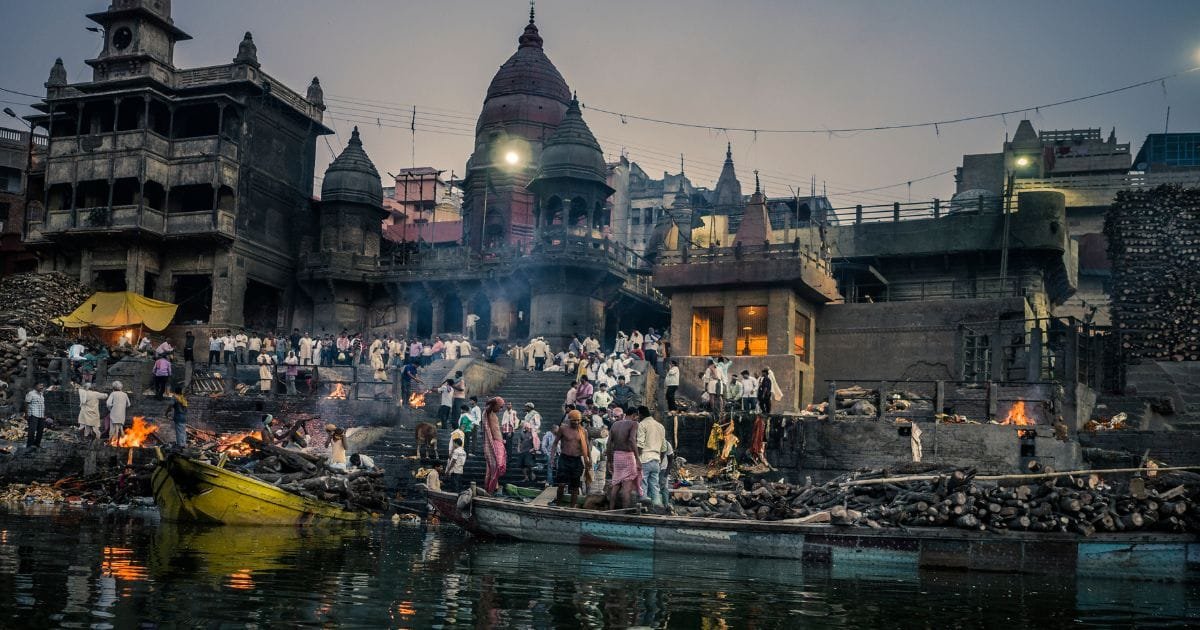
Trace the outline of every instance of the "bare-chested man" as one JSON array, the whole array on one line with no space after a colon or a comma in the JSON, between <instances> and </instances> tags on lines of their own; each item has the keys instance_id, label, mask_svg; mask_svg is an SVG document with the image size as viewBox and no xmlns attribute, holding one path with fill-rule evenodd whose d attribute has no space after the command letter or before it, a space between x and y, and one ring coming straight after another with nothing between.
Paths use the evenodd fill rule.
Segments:
<instances>
[{"instance_id":1,"label":"bare-chested man","mask_svg":"<svg viewBox=\"0 0 1200 630\"><path fill-rule=\"evenodd\" d=\"M565 494L570 493L570 507L577 507L577 499L582 487L582 479L585 469L591 466L590 451L587 447L587 431L582 425L582 414L577 410L571 410L561 425L555 447L557 454L557 494L556 501L561 504Z\"/></svg>"},{"instance_id":2,"label":"bare-chested man","mask_svg":"<svg viewBox=\"0 0 1200 630\"><path fill-rule=\"evenodd\" d=\"M636 407L631 406L624 411L626 415L611 426L607 449L607 471L610 482L608 494L609 509L624 509L633 507L639 494L638 489L641 476L641 469L637 455L637 436L640 416Z\"/></svg>"}]
</instances>

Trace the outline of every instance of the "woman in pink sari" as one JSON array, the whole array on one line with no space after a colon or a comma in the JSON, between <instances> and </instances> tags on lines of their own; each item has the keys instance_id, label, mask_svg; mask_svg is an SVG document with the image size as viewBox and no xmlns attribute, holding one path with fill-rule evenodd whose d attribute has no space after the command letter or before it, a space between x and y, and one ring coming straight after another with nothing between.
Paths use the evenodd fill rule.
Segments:
<instances>
[{"instance_id":1,"label":"woman in pink sari","mask_svg":"<svg viewBox=\"0 0 1200 630\"><path fill-rule=\"evenodd\" d=\"M499 414L505 405L505 401L499 397L494 397L487 402L483 423L484 453L486 462L485 491L491 495L499 489L499 479L505 474L507 466L507 456L502 433L500 427Z\"/></svg>"}]
</instances>

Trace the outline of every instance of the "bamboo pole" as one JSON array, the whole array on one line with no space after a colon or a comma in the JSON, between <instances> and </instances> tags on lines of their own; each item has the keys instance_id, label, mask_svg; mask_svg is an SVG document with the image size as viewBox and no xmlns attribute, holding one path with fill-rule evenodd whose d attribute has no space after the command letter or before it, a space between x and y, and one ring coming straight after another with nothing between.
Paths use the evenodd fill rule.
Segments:
<instances>
[{"instance_id":1,"label":"bamboo pole","mask_svg":"<svg viewBox=\"0 0 1200 630\"><path fill-rule=\"evenodd\" d=\"M1123 473L1150 471L1160 472L1182 470L1200 470L1200 466L1179 466L1175 467L1166 467L1150 468L1144 467L1108 469L1090 469L1045 473L997 475L977 475L972 479L979 481L1031 480L1090 474ZM930 481L939 479L945 475L908 475L910 476L888 477L872 479L849 481L842 485L849 486L870 485L882 483L900 483L914 481Z\"/></svg>"}]
</instances>

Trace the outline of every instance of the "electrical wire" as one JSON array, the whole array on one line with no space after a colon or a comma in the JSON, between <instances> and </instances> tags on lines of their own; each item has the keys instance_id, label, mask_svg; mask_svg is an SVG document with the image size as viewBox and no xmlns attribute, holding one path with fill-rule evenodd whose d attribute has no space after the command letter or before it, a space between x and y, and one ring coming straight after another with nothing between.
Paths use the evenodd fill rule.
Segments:
<instances>
[{"instance_id":1,"label":"electrical wire","mask_svg":"<svg viewBox=\"0 0 1200 630\"><path fill-rule=\"evenodd\" d=\"M925 122L884 124L861 127L831 128L786 129L757 128L683 122L624 113L587 105L581 103L580 107L614 116L624 120L633 119L651 123L721 132L737 131L738 132L782 134L828 134L868 132L931 127L938 129L943 126L979 120L1002 117L1009 115L1032 111L1040 112L1041 110L1084 101L1156 84L1163 84L1169 80L1200 71L1200 67L1193 67L1188 69L1171 73L1120 87L1073 98L997 112L963 116L955 118Z\"/></svg>"}]
</instances>

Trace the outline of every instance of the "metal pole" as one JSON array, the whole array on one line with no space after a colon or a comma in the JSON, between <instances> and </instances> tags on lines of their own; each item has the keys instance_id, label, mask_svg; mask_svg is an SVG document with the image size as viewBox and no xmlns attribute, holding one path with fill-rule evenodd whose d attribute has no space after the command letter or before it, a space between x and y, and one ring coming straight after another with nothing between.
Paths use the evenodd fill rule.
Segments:
<instances>
[{"instance_id":1,"label":"metal pole","mask_svg":"<svg viewBox=\"0 0 1200 630\"><path fill-rule=\"evenodd\" d=\"M1007 277L1009 252L1009 241L1011 217L1011 205L1013 194L1013 190L1015 175L1015 171L1010 171L1008 175L1007 184L1006 197L1003 209L1003 222L1001 252L1000 275L1000 284L1002 288L1005 286Z\"/></svg>"},{"instance_id":2,"label":"metal pole","mask_svg":"<svg viewBox=\"0 0 1200 630\"><path fill-rule=\"evenodd\" d=\"M486 220L488 204L488 190L490 183L490 164L485 172L485 187L481 220L480 233L478 237L479 251L482 252L484 245L483 240L485 232Z\"/></svg>"}]
</instances>

